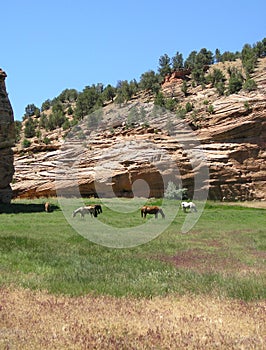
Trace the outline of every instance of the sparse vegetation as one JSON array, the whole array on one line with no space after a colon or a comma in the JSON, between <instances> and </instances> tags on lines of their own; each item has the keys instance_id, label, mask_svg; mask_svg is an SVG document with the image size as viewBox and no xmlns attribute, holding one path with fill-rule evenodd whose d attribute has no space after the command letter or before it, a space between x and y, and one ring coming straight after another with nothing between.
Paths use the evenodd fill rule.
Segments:
<instances>
[{"instance_id":1,"label":"sparse vegetation","mask_svg":"<svg viewBox=\"0 0 266 350\"><path fill-rule=\"evenodd\" d=\"M250 105L247 100L246 102L245 100L244 107L246 111L250 111L251 107L250 109Z\"/></svg>"},{"instance_id":2,"label":"sparse vegetation","mask_svg":"<svg viewBox=\"0 0 266 350\"><path fill-rule=\"evenodd\" d=\"M207 109L208 113L213 114L214 114L214 109L213 105L208 105Z\"/></svg>"},{"instance_id":3,"label":"sparse vegetation","mask_svg":"<svg viewBox=\"0 0 266 350\"><path fill-rule=\"evenodd\" d=\"M187 102L185 107L186 113L191 112L193 109L193 104L191 102Z\"/></svg>"},{"instance_id":4,"label":"sparse vegetation","mask_svg":"<svg viewBox=\"0 0 266 350\"><path fill-rule=\"evenodd\" d=\"M179 118L183 118L181 119L185 118L186 114L186 109L179 105L176 112L176 116Z\"/></svg>"},{"instance_id":5,"label":"sparse vegetation","mask_svg":"<svg viewBox=\"0 0 266 350\"><path fill-rule=\"evenodd\" d=\"M257 64L259 58L266 57L266 38L252 45L248 44L244 45L241 51L233 52L226 51L222 54L217 47L215 54L203 47L199 52L193 50L185 60L179 51L171 58L166 54L160 55L157 73L151 69L141 75L139 82L134 79L129 82L126 80L119 80L115 88L109 84L105 87L100 83L85 87L82 92L72 89L66 89L57 97L52 100L48 99L44 101L40 109L33 104L28 104L25 109L25 119L34 116L40 117L40 127L44 127L47 130L53 130L57 127L61 127L66 121L66 115L74 116L70 124L74 124L105 104L110 102L115 102L120 105L130 100L134 94L144 90L149 91L155 96L155 104L173 111L178 107L175 100L168 99L162 94L161 85L166 76L176 71L182 71L186 70L190 71L190 77L184 78L181 88L185 98L188 96L188 87L194 88L200 84L204 89L208 82L215 88L219 96L236 93L243 88L247 91L254 91L257 87L255 82L250 76L253 72ZM239 71L229 68L230 79L227 82L223 72L219 68L214 68L211 74L207 72L209 67L215 63L236 61L237 59L241 60L245 76ZM44 116L42 112L47 111L52 108L52 116ZM28 135L33 134L33 130L29 130ZM65 131L69 127L65 125L64 127ZM188 86L187 79L190 81Z\"/></svg>"},{"instance_id":6,"label":"sparse vegetation","mask_svg":"<svg viewBox=\"0 0 266 350\"><path fill-rule=\"evenodd\" d=\"M47 145L51 143L51 142L50 138L46 137L44 137L43 142L44 143Z\"/></svg>"}]
</instances>

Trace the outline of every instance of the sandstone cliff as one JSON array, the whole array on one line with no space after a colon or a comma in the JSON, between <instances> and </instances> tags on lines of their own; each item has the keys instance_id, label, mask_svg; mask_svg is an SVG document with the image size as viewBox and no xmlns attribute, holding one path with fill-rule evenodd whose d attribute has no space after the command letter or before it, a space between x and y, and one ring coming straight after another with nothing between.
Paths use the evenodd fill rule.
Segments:
<instances>
[{"instance_id":1,"label":"sandstone cliff","mask_svg":"<svg viewBox=\"0 0 266 350\"><path fill-rule=\"evenodd\" d=\"M6 90L5 82L6 74L3 70L0 69L0 203L10 203L12 196L12 190L10 184L12 181L12 177L14 173L13 160L13 154L12 147L14 144L14 121L12 108Z\"/></svg>"},{"instance_id":2,"label":"sandstone cliff","mask_svg":"<svg viewBox=\"0 0 266 350\"><path fill-rule=\"evenodd\" d=\"M12 186L16 197L36 197L56 195L56 187L67 195L76 194L75 184L79 186L80 193L85 196L95 195L112 196L132 196L132 186L137 179L144 179L149 185L149 195L158 197L163 195L165 182L173 180L187 188L191 197L196 189L195 176L199 175L206 163L210 174L201 184L201 188L209 188L209 198L214 199L241 200L266 199L266 151L265 147L266 133L266 58L260 60L253 77L259 87L253 92L241 91L237 94L219 97L215 89L210 86L195 88L188 84L188 96L184 97L181 88L183 77L178 75L167 78L161 88L166 97L178 99L184 107L188 101L193 105L193 110L182 119L174 113L161 112L159 116L154 111L152 97L147 92L142 94L127 104L116 109L112 104L103 109L101 122L96 128L88 127L82 122L64 142L62 129L50 136L53 142L49 145L39 144L37 138L30 147L22 151L16 147L15 162L15 182ZM191 160L190 150L199 149L204 153L205 160ZM133 110L143 117L134 123L128 126L128 117ZM192 129L193 133L187 132L184 123ZM176 167L180 173L176 176ZM161 154L168 154L165 159Z\"/></svg>"}]
</instances>

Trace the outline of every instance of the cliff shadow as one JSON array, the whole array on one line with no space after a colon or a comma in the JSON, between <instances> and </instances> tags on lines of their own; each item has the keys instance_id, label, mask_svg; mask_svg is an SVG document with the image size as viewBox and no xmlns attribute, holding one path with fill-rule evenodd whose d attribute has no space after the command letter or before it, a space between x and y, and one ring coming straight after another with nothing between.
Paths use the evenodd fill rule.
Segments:
<instances>
[{"instance_id":1,"label":"cliff shadow","mask_svg":"<svg viewBox=\"0 0 266 350\"><path fill-rule=\"evenodd\" d=\"M0 203L0 214L4 213L5 214L11 214L24 213L43 212L45 211L44 204L42 203L18 203L4 204ZM52 212L59 209L59 206L52 204L50 204L49 212Z\"/></svg>"}]
</instances>

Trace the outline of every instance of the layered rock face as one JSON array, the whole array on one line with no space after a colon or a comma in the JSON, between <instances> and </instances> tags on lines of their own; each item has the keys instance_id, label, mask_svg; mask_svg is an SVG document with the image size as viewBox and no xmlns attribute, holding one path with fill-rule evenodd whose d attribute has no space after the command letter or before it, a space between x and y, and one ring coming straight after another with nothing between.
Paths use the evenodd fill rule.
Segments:
<instances>
[{"instance_id":1,"label":"layered rock face","mask_svg":"<svg viewBox=\"0 0 266 350\"><path fill-rule=\"evenodd\" d=\"M208 189L208 198L219 200L266 200L266 59L261 59L253 77L257 84L257 89L252 92L241 91L237 94L219 97L215 89L210 87L203 89L199 86L195 88L189 87L188 95L185 99L181 89L183 76L173 76L166 80L162 87L164 95L169 98L175 97L183 101L183 107L189 101L193 106L193 110L183 119L174 113L155 113L153 103L149 101L149 97L136 99L114 113L115 107L112 105L103 109L102 123L92 131L82 124L65 143L61 136L49 145L34 143L22 153L16 153L15 160L16 173L13 188L15 196L25 198L32 197L53 196L57 194L56 189L63 195L76 195L77 186L82 196L133 196L135 180L144 180L149 186L148 195L152 197L162 197L168 181L172 181L183 187L187 188L191 199L197 190ZM132 126L127 125L133 109L137 110L139 121ZM197 187L196 180L207 166L208 174ZM137 188L138 196L145 192L145 187ZM193 133L184 128L185 123ZM191 158L191 151L195 155Z\"/></svg>"},{"instance_id":2,"label":"layered rock face","mask_svg":"<svg viewBox=\"0 0 266 350\"><path fill-rule=\"evenodd\" d=\"M6 90L5 82L6 74L3 70L0 69L0 203L10 203L12 196L12 190L10 185L14 173L13 158L13 154L12 147L14 144L14 122L13 111Z\"/></svg>"}]
</instances>

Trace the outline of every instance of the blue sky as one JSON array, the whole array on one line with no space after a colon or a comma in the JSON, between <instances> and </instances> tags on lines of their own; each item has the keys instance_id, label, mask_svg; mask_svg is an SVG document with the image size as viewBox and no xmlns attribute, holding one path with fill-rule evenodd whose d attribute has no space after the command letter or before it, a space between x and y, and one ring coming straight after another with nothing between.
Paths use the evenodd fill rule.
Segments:
<instances>
[{"instance_id":1,"label":"blue sky","mask_svg":"<svg viewBox=\"0 0 266 350\"><path fill-rule=\"evenodd\" d=\"M253 44L266 37L266 4L265 0L241 1L236 0L212 1L137 0L128 2L120 0L107 1L73 0L9 0L1 3L0 8L1 13L0 24L1 39L0 66L7 74L6 85L14 112L15 119L20 120L24 113L26 105L32 103L39 107L47 99L51 99L57 96L66 88L74 88L81 92L85 86L100 83L116 85L118 80L140 79L141 74L151 69L157 71L159 57L166 53L171 57L178 51L183 54L184 60L192 50L199 51L202 47L214 52L217 47L222 51L240 51L245 43Z\"/></svg>"}]
</instances>

